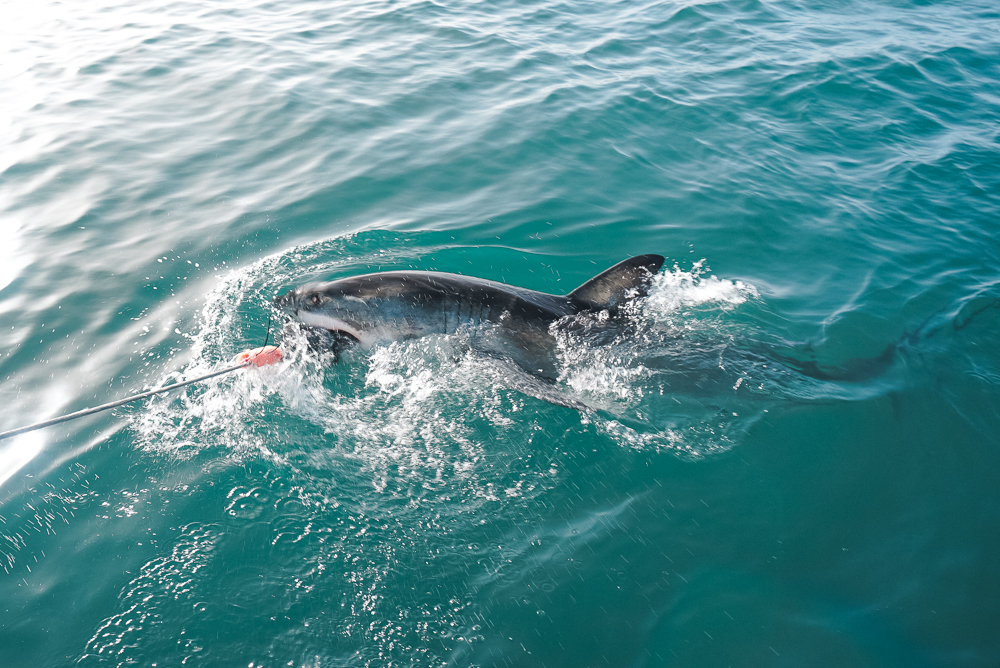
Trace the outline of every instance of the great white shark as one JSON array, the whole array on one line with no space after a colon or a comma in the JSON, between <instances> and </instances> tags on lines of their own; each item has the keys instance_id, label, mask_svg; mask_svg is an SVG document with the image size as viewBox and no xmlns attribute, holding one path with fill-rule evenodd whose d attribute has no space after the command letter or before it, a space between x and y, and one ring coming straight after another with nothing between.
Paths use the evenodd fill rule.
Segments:
<instances>
[{"instance_id":1,"label":"great white shark","mask_svg":"<svg viewBox=\"0 0 1000 668\"><path fill-rule=\"evenodd\" d=\"M550 294L481 278L449 273L424 271L388 271L344 278L324 283L310 283L275 297L274 304L308 327L328 331L340 342L356 342L366 349L380 343L412 339L434 334L453 334L464 328L493 324L499 335L492 352L508 357L529 373L551 380L554 376L550 358L556 344L550 327L561 319L587 311L615 313L631 300L646 295L653 277L666 261L663 256L648 253L622 261L565 295Z\"/></svg>"}]
</instances>

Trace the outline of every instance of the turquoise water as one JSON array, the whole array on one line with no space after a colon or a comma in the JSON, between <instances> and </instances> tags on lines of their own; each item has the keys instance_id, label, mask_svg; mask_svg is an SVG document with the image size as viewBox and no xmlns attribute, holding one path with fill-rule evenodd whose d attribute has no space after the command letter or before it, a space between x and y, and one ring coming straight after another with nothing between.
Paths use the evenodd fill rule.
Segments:
<instances>
[{"instance_id":1,"label":"turquoise water","mask_svg":"<svg viewBox=\"0 0 1000 668\"><path fill-rule=\"evenodd\" d=\"M587 414L525 396L502 368L469 352L469 332L348 352L339 364L295 346L280 320L272 328L290 353L280 368L235 375L0 443L0 663L4 666L994 666L1000 664L1000 484L1000 41L1000 10L984 2L494 2L10 2L0 4L0 431L211 371L264 338L274 294L309 281L404 268L457 272L561 294L628 255L657 252L669 257L649 296L619 329L586 315L560 337L558 390L597 409Z\"/></svg>"}]
</instances>

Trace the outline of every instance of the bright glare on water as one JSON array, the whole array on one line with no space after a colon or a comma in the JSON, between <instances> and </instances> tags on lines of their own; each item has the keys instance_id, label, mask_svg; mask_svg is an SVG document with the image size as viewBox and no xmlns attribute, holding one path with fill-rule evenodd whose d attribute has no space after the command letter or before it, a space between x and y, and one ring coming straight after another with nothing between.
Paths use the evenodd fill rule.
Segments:
<instances>
[{"instance_id":1,"label":"bright glare on water","mask_svg":"<svg viewBox=\"0 0 1000 668\"><path fill-rule=\"evenodd\" d=\"M278 366L232 373L90 417L0 441L0 666L31 666L992 666L998 665L1000 474L1000 11L990 2L495 2L8 2L0 8L0 430L11 429L217 370L270 333L286 353ZM501 350L501 325L464 326L455 332L334 352L313 349L271 299L301 284L387 270L442 270L562 295L624 258L647 252L668 257L647 293L617 315L585 311L553 326L552 374L530 375Z\"/></svg>"}]
</instances>

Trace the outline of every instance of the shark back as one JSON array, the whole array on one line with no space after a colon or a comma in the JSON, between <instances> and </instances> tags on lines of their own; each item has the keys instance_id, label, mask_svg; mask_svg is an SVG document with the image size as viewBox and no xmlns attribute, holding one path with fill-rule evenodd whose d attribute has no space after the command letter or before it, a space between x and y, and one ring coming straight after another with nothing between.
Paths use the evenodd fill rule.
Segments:
<instances>
[{"instance_id":1,"label":"shark back","mask_svg":"<svg viewBox=\"0 0 1000 668\"><path fill-rule=\"evenodd\" d=\"M569 297L549 294L485 279L441 272L419 271L391 271L352 277L331 282L324 286L326 290L348 294L357 299L387 302L394 301L445 313L453 312L472 320L498 320L506 314L520 319L549 322L577 311L576 306Z\"/></svg>"}]
</instances>

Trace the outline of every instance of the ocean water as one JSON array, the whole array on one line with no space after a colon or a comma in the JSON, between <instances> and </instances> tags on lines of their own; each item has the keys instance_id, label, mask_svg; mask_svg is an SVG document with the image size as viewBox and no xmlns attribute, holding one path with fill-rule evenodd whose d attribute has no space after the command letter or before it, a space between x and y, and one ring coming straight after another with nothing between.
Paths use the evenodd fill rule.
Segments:
<instances>
[{"instance_id":1,"label":"ocean water","mask_svg":"<svg viewBox=\"0 0 1000 668\"><path fill-rule=\"evenodd\" d=\"M0 13L0 430L10 429L217 369L270 332L288 353L280 367L232 374L122 408L0 442L0 666L573 666L997 666L1000 654L1000 9L985 0L626 2L497 1L246 2L6 0ZM473 330L349 351L339 362L302 346L270 304L274 294L309 281L406 268L462 273L561 295L621 259L643 252L668 257L647 298L613 326L596 314L583 314L558 334L556 391L595 408L583 413L526 395L511 370L469 348Z\"/></svg>"}]
</instances>

